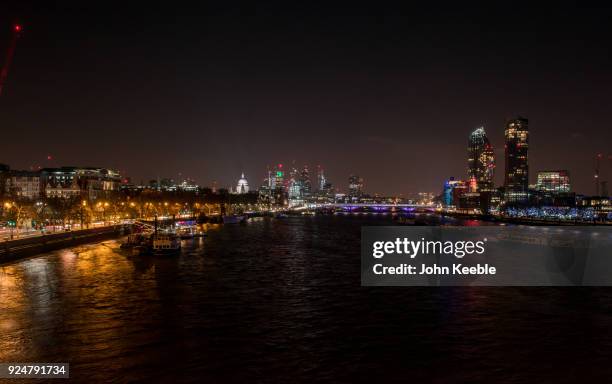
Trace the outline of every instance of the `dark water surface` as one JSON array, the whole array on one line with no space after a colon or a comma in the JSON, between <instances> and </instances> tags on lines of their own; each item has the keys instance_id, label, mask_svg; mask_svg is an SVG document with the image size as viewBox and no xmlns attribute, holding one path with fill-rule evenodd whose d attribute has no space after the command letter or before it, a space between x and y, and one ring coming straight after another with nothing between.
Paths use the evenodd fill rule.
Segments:
<instances>
[{"instance_id":1,"label":"dark water surface","mask_svg":"<svg viewBox=\"0 0 612 384\"><path fill-rule=\"evenodd\" d=\"M120 251L118 240L54 252L9 265L0 266L0 362L70 362L72 379L82 382L296 382L324 381L343 382L381 381L426 382L610 382L612 368L612 288L425 288L391 287L366 288L360 286L360 226L389 224L385 219L326 216L254 220L247 224L212 228L207 238L184 241L182 256L173 258L134 257Z\"/></svg>"}]
</instances>

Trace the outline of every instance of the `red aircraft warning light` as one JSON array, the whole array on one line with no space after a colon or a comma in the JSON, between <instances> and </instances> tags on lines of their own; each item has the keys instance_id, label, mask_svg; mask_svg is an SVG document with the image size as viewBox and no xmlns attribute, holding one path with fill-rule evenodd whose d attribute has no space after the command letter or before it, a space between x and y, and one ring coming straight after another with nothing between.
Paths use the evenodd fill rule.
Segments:
<instances>
[{"instance_id":1,"label":"red aircraft warning light","mask_svg":"<svg viewBox=\"0 0 612 384\"><path fill-rule=\"evenodd\" d=\"M16 46L17 41L20 36L20 31L22 30L22 26L19 24L13 24L13 35L8 48L5 58L5 62L0 71L0 96L1 94L8 76L9 68L12 62Z\"/></svg>"}]
</instances>

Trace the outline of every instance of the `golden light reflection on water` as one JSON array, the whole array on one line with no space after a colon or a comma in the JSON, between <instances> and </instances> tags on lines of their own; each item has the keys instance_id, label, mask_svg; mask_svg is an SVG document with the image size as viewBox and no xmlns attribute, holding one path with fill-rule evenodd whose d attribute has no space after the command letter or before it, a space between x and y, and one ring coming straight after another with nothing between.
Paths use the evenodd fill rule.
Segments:
<instances>
[{"instance_id":1,"label":"golden light reflection on water","mask_svg":"<svg viewBox=\"0 0 612 384\"><path fill-rule=\"evenodd\" d=\"M16 323L13 319L6 318L2 315L23 306L25 301L24 291L18 286L19 282L17 278L16 266L5 266L0 268L0 329L4 332L9 331L15 327ZM0 357L4 348L0 344Z\"/></svg>"},{"instance_id":2,"label":"golden light reflection on water","mask_svg":"<svg viewBox=\"0 0 612 384\"><path fill-rule=\"evenodd\" d=\"M38 357L53 356L53 350L60 343L75 345L87 345L90 351L102 351L108 348L108 340L120 340L126 318L118 315L121 311L129 310L131 304L128 298L131 293L140 300L144 299L154 303L157 299L155 268L149 264L137 268L138 263L119 252L119 244L116 240L62 250L0 267L0 361L19 361L25 358L29 361ZM53 338L39 337L42 329L42 336L49 334ZM70 328L69 334L63 331Z\"/></svg>"},{"instance_id":3,"label":"golden light reflection on water","mask_svg":"<svg viewBox=\"0 0 612 384\"><path fill-rule=\"evenodd\" d=\"M6 361L15 349L19 348L19 339L16 337L9 337L9 335L18 335L19 324L18 318L22 315L23 308L27 307L27 298L23 284L24 280L19 278L21 270L19 266L2 266L0 269L0 361Z\"/></svg>"}]
</instances>

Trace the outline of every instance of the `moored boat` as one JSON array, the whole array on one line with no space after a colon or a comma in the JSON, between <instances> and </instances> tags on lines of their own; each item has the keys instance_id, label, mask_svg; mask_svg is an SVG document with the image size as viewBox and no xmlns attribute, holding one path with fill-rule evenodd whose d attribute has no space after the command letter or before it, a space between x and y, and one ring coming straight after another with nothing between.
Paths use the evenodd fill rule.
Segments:
<instances>
[{"instance_id":1,"label":"moored boat","mask_svg":"<svg viewBox=\"0 0 612 384\"><path fill-rule=\"evenodd\" d=\"M122 243L121 242L120 248L125 249L127 249L135 247L141 245L143 242L143 234L139 233L132 233L134 234L129 234L126 240Z\"/></svg>"},{"instance_id":2,"label":"moored boat","mask_svg":"<svg viewBox=\"0 0 612 384\"><path fill-rule=\"evenodd\" d=\"M155 255L175 255L180 253L181 247L180 241L179 237L175 234L171 233L158 233L153 236L151 246L151 252Z\"/></svg>"}]
</instances>

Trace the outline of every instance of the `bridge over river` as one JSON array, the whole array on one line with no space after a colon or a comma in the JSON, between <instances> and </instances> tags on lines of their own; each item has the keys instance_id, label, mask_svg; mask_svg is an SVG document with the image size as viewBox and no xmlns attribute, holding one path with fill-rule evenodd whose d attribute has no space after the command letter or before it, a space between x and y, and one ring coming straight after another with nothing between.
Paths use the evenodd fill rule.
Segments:
<instances>
[{"instance_id":1,"label":"bridge over river","mask_svg":"<svg viewBox=\"0 0 612 384\"><path fill-rule=\"evenodd\" d=\"M356 212L395 212L399 213L404 212L434 212L436 208L434 205L412 204L399 204L377 203L335 203L331 204L319 204L312 208L317 209L328 209L337 211Z\"/></svg>"}]
</instances>

